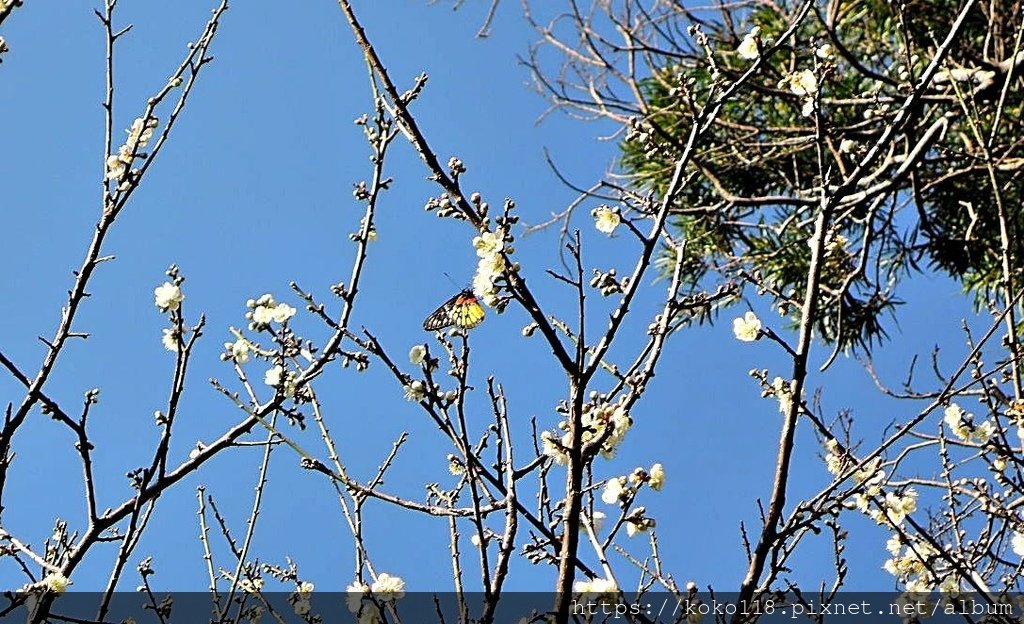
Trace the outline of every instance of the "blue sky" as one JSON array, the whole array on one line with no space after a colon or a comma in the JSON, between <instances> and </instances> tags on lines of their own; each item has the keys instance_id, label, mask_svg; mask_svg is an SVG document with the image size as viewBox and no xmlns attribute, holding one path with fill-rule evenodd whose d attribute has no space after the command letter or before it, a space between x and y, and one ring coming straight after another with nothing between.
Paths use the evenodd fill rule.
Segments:
<instances>
[{"instance_id":1,"label":"blue sky","mask_svg":"<svg viewBox=\"0 0 1024 624\"><path fill-rule=\"evenodd\" d=\"M255 0L232 5L213 46L214 57L170 142L117 225L106 250L117 257L97 272L76 328L92 336L67 348L48 391L70 409L93 386L103 391L92 422L102 509L130 496L124 473L145 462L158 434L151 415L165 403L174 358L159 345L163 319L151 302L169 264L178 263L187 279L185 309L190 321L205 312L208 328L196 355L172 456L183 459L197 439L210 440L241 417L206 381L213 376L230 384L232 370L217 359L230 326L244 326L245 300L267 292L298 306L287 285L293 280L327 300L330 284L348 279L361 206L351 198L352 184L370 176L367 147L352 120L371 109L365 65L334 2L277 3ZM36 337L51 334L98 215L102 169L103 37L90 4L29 3L10 18L2 31L11 48L0 68L0 136L4 136L4 259L0 273L0 350L33 372L44 349ZM756 366L786 377L785 355L766 342L740 344L731 337L731 311L715 325L684 332L671 340L654 383L634 411L636 425L615 462L599 464L601 479L660 460L669 472L667 487L641 501L656 519L666 568L679 580L734 591L745 569L738 524L757 525L756 496L767 497L780 423L775 403L763 400L746 371ZM503 3L490 39L474 39L487 2L470 2L459 12L417 0L374 0L355 3L370 36L402 89L424 70L431 80L413 110L440 156L457 155L468 165L464 183L498 207L505 196L516 199L523 222L541 222L574 198L544 164L544 147L571 179L588 186L614 162L616 144L598 140L609 128L552 115L537 123L547 104L528 88L528 72L516 59L534 39L513 2ZM431 339L419 328L422 318L453 292L445 271L460 283L470 281L475 261L469 227L423 212L425 200L436 193L411 148L400 143L387 166L396 183L383 198L356 316L403 365L409 346ZM387 488L419 500L426 482L446 479L444 458L451 449L378 363L362 374L331 366L316 388L328 405L327 417L353 475L368 479L402 430L412 438L388 479ZM282 563L290 556L319 588L340 590L352 580L351 542L328 483L299 469L295 455L276 450L254 551L263 562ZM132 565L151 553L163 589L205 588L194 488L203 483L242 535L260 455L251 448L228 452L165 497ZM79 529L82 518L79 469L68 432L36 412L18 438L3 528L37 546L60 516ZM539 337L523 340L524 313L513 308L473 331L473 377L479 390L490 373L506 386L523 454L531 417L550 429L566 387ZM135 25L118 50L116 140L167 78L214 4L124 2L119 20ZM899 325L889 324L894 341L878 353L878 368L896 384L914 353L927 354L934 343L946 344L951 365L965 352L958 319L978 323L955 283L922 275L905 284ZM367 508L368 545L377 569L404 576L412 589L448 589L439 580L449 568L444 523L373 504ZM852 408L869 443L890 423L912 415L916 406L881 399L859 363L844 359L811 385L823 385L826 413ZM556 232L521 238L516 247L530 285L551 313L571 315L573 295L543 273L558 264ZM886 533L851 515L851 589L889 589L893 580L881 571ZM578 214L591 266L624 268L636 247L625 236L607 240L590 226L589 205ZM800 430L793 492L810 493L829 480L810 431ZM660 284L641 300L615 354L628 355L638 346L663 290ZM73 579L78 590L102 588L114 550L99 547ZM798 559L797 580L816 582L827 572L827 551L809 541ZM550 588L552 571L517 563L510 589ZM322 340L327 333L306 316L295 324L309 339ZM0 394L17 405L21 388L0 375ZM13 588L23 581L8 565L0 566L0 587ZM488 424L483 394L474 397L476 427ZM309 447L319 448L309 432L297 436ZM642 556L646 545L637 539L627 545ZM812 359L822 363L828 350L818 347ZM765 320L778 318L756 303Z\"/></svg>"}]
</instances>

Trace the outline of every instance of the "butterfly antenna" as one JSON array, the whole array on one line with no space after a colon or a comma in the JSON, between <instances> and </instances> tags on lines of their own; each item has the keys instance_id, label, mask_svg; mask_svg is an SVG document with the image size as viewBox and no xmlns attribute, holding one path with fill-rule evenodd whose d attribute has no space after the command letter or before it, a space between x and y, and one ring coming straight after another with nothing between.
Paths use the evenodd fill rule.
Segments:
<instances>
[{"instance_id":1,"label":"butterfly antenna","mask_svg":"<svg viewBox=\"0 0 1024 624\"><path fill-rule=\"evenodd\" d=\"M454 286L458 289L459 285L447 272L442 272L445 276L452 284Z\"/></svg>"}]
</instances>

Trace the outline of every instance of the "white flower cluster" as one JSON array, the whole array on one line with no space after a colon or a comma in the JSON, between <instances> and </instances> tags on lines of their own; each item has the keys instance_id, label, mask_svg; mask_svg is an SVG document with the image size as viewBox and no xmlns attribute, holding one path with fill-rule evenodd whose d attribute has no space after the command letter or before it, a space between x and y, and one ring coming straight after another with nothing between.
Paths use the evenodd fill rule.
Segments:
<instances>
[{"instance_id":1,"label":"white flower cluster","mask_svg":"<svg viewBox=\"0 0 1024 624\"><path fill-rule=\"evenodd\" d=\"M612 208L602 204L591 212L595 220L595 228L599 231L610 236L621 223L621 216L618 208Z\"/></svg>"},{"instance_id":2,"label":"white flower cluster","mask_svg":"<svg viewBox=\"0 0 1024 624\"><path fill-rule=\"evenodd\" d=\"M762 323L753 311L747 311L742 318L741 316L733 320L733 331L737 340L745 342L752 342L759 338L762 327Z\"/></svg>"},{"instance_id":3,"label":"white flower cluster","mask_svg":"<svg viewBox=\"0 0 1024 624\"><path fill-rule=\"evenodd\" d=\"M1023 446L1024 444L1024 400L1018 400L1020 399L1011 401L1010 407L1006 410L1005 415L1013 420L1017 428L1017 434Z\"/></svg>"},{"instance_id":4,"label":"white flower cluster","mask_svg":"<svg viewBox=\"0 0 1024 624\"><path fill-rule=\"evenodd\" d=\"M601 511L595 510L592 515L589 516L589 520L595 534L599 533L604 524L604 523L608 515ZM580 525L582 531L585 524L581 522ZM585 516L586 512L581 512L581 516Z\"/></svg>"},{"instance_id":5,"label":"white flower cluster","mask_svg":"<svg viewBox=\"0 0 1024 624\"><path fill-rule=\"evenodd\" d=\"M613 404L605 402L596 404L591 403L584 406L581 422L583 429L582 437L584 446L594 440L602 440L599 453L606 459L612 459L632 424L632 419L621 404ZM552 458L557 464L567 464L567 451L571 442L568 422L562 420L557 427L564 432L560 439L551 431L542 431L541 440L544 454Z\"/></svg>"},{"instance_id":6,"label":"white flower cluster","mask_svg":"<svg viewBox=\"0 0 1024 624\"><path fill-rule=\"evenodd\" d=\"M507 232L504 228L500 228L495 232L484 230L471 241L479 259L477 268L473 281L473 292L482 300L485 305L493 307L497 301L497 297L499 290L496 282L506 270L505 253L512 253L512 249L505 247L505 240Z\"/></svg>"},{"instance_id":7,"label":"white flower cluster","mask_svg":"<svg viewBox=\"0 0 1024 624\"><path fill-rule=\"evenodd\" d=\"M870 509L871 498L881 495L881 485L886 475L884 471L880 469L881 459L877 457L852 475L855 484L863 487L853 496L853 506L873 519L880 523L885 523L884 517L879 509ZM912 495L916 497L916 492Z\"/></svg>"},{"instance_id":8,"label":"white flower cluster","mask_svg":"<svg viewBox=\"0 0 1024 624\"><path fill-rule=\"evenodd\" d=\"M346 602L348 610L352 613L359 613L363 604L363 599L372 595L375 600L382 602L392 602L402 599L405 594L405 581L400 577L383 572L378 574L375 581L370 585L356 581L349 585L346 589ZM374 608L367 611L373 611L376 616Z\"/></svg>"},{"instance_id":9,"label":"white flower cluster","mask_svg":"<svg viewBox=\"0 0 1024 624\"><path fill-rule=\"evenodd\" d=\"M814 113L815 97L818 91L818 83L817 78L812 70L808 69L804 70L787 75L779 82L779 87L788 89L793 93L804 98L804 100L801 112L803 116L808 117Z\"/></svg>"},{"instance_id":10,"label":"white flower cluster","mask_svg":"<svg viewBox=\"0 0 1024 624\"><path fill-rule=\"evenodd\" d=\"M645 533L650 529L655 527L657 523L654 518L646 516L646 509L641 506L633 510L625 519L625 524L627 536L631 538L639 534Z\"/></svg>"},{"instance_id":11,"label":"white flower cluster","mask_svg":"<svg viewBox=\"0 0 1024 624\"><path fill-rule=\"evenodd\" d=\"M251 579L247 578L242 580L238 583L238 588L243 592L252 594L259 593L262 589L264 585L264 580L258 577Z\"/></svg>"},{"instance_id":12,"label":"white flower cluster","mask_svg":"<svg viewBox=\"0 0 1024 624\"><path fill-rule=\"evenodd\" d=\"M71 583L71 581L62 574L58 572L52 572L45 577L44 577L41 583L46 590L58 595L63 594Z\"/></svg>"},{"instance_id":13,"label":"white flower cluster","mask_svg":"<svg viewBox=\"0 0 1024 624\"><path fill-rule=\"evenodd\" d=\"M281 324L285 323L296 314L296 309L288 304L276 302L273 296L269 294L265 294L257 299L249 299L245 304L251 310L246 313L246 318L251 321L250 329L257 331L267 328L273 322Z\"/></svg>"},{"instance_id":14,"label":"white flower cluster","mask_svg":"<svg viewBox=\"0 0 1024 624\"><path fill-rule=\"evenodd\" d=\"M665 482L665 473L663 465L660 463L655 463L651 468L649 474L648 485L656 491L660 491L663 487Z\"/></svg>"},{"instance_id":15,"label":"white flower cluster","mask_svg":"<svg viewBox=\"0 0 1024 624\"><path fill-rule=\"evenodd\" d=\"M162 314L178 310L185 297L177 281L173 282L166 282L154 290L155 305ZM172 352L177 352L185 340L179 328L175 326L170 328L163 328L161 342L165 349Z\"/></svg>"},{"instance_id":16,"label":"white flower cluster","mask_svg":"<svg viewBox=\"0 0 1024 624\"><path fill-rule=\"evenodd\" d=\"M619 589L614 579L607 579L602 577L588 580L575 581L574 590L585 600L596 602L606 601L613 602L617 601L618 597Z\"/></svg>"},{"instance_id":17,"label":"white flower cluster","mask_svg":"<svg viewBox=\"0 0 1024 624\"><path fill-rule=\"evenodd\" d=\"M239 337L233 342L228 342L224 343L226 357L241 365L247 363L250 358L250 353L253 349L248 340Z\"/></svg>"},{"instance_id":18,"label":"white flower cluster","mask_svg":"<svg viewBox=\"0 0 1024 624\"><path fill-rule=\"evenodd\" d=\"M145 119L139 118L135 119L131 126L127 131L128 137L124 145L120 147L117 153L109 156L106 161L106 170L105 179L110 180L119 180L123 178L132 164L134 158L139 156L138 151L146 146L152 137L154 131L158 124L158 119L154 117L149 117Z\"/></svg>"},{"instance_id":19,"label":"white flower cluster","mask_svg":"<svg viewBox=\"0 0 1024 624\"><path fill-rule=\"evenodd\" d=\"M25 595L26 599L26 604L31 609L35 601L38 597L36 594L40 592L52 593L58 596L65 593L72 583L69 579L59 572L51 572L42 579L33 583L27 583L17 590L19 594Z\"/></svg>"},{"instance_id":20,"label":"white flower cluster","mask_svg":"<svg viewBox=\"0 0 1024 624\"><path fill-rule=\"evenodd\" d=\"M774 377L771 388L765 392L765 396L775 396L778 400L780 413L784 415L788 413L792 405L795 382L795 380L785 380L780 377Z\"/></svg>"},{"instance_id":21,"label":"white flower cluster","mask_svg":"<svg viewBox=\"0 0 1024 624\"><path fill-rule=\"evenodd\" d=\"M418 402L423 400L427 395L427 390L426 385L421 381L415 380L403 387L405 400Z\"/></svg>"},{"instance_id":22,"label":"white flower cluster","mask_svg":"<svg viewBox=\"0 0 1024 624\"><path fill-rule=\"evenodd\" d=\"M606 482L601 495L602 501L609 505L625 503L631 499L642 485L646 484L656 491L660 491L664 486L666 476L663 465L656 462L649 471L638 467L628 476L613 477Z\"/></svg>"},{"instance_id":23,"label":"white flower cluster","mask_svg":"<svg viewBox=\"0 0 1024 624\"><path fill-rule=\"evenodd\" d=\"M156 307L162 312L174 311L179 309L181 303L185 298L179 285L171 282L166 282L154 290L155 302Z\"/></svg>"},{"instance_id":24,"label":"white flower cluster","mask_svg":"<svg viewBox=\"0 0 1024 624\"><path fill-rule=\"evenodd\" d=\"M956 594L960 588L960 582L955 572L943 575L941 579L937 576L935 563L939 560L939 553L932 545L919 539L913 539L905 548L899 535L894 535L886 542L886 548L891 556L884 564L884 569L905 584L906 592L914 594L927 594L938 588L942 593Z\"/></svg>"},{"instance_id":25,"label":"white flower cluster","mask_svg":"<svg viewBox=\"0 0 1024 624\"><path fill-rule=\"evenodd\" d=\"M847 465L849 460L838 441L833 438L826 441L826 447L827 453L825 458L827 470L835 476L839 475Z\"/></svg>"},{"instance_id":26,"label":"white flower cluster","mask_svg":"<svg viewBox=\"0 0 1024 624\"><path fill-rule=\"evenodd\" d=\"M854 496L851 506L863 512L878 523L893 526L901 525L907 516L917 511L918 492L912 488L908 488L901 493L887 492L881 500L880 507L871 508L872 499L882 495L881 485L885 478L885 472L880 469L881 459L877 457L862 468L854 473L853 480L861 489Z\"/></svg>"},{"instance_id":27,"label":"white flower cluster","mask_svg":"<svg viewBox=\"0 0 1024 624\"><path fill-rule=\"evenodd\" d=\"M286 371L282 365L276 365L265 372L264 383L269 386L280 389L284 397L293 397L297 388L297 377L294 371Z\"/></svg>"},{"instance_id":28,"label":"white flower cluster","mask_svg":"<svg viewBox=\"0 0 1024 624\"><path fill-rule=\"evenodd\" d=\"M760 38L760 27L754 26L745 36L736 50L741 57L747 60L756 60L760 55L760 50L759 46Z\"/></svg>"},{"instance_id":29,"label":"white flower cluster","mask_svg":"<svg viewBox=\"0 0 1024 624\"><path fill-rule=\"evenodd\" d=\"M901 525L906 517L917 510L917 501L918 493L913 488L909 488L901 494L886 492L882 502L882 508L869 508L868 495L855 494L855 501L858 508L880 524ZM869 485L868 489L869 493L875 488Z\"/></svg>"},{"instance_id":30,"label":"white flower cluster","mask_svg":"<svg viewBox=\"0 0 1024 624\"><path fill-rule=\"evenodd\" d=\"M627 485L627 477L622 476L609 479L606 483L601 495L601 500L607 504L617 504L625 502L632 490Z\"/></svg>"},{"instance_id":31,"label":"white flower cluster","mask_svg":"<svg viewBox=\"0 0 1024 624\"><path fill-rule=\"evenodd\" d=\"M294 613L298 616L303 617L309 614L311 610L311 605L310 600L314 587L313 583L307 582L301 582L298 586L296 591L289 598L293 608Z\"/></svg>"},{"instance_id":32,"label":"white flower cluster","mask_svg":"<svg viewBox=\"0 0 1024 624\"><path fill-rule=\"evenodd\" d=\"M954 403L944 409L944 420L951 431L960 441L967 443L975 443L983 445L996 433L996 426L992 421L987 420L979 424L974 424L974 416L965 412L961 407Z\"/></svg>"},{"instance_id":33,"label":"white flower cluster","mask_svg":"<svg viewBox=\"0 0 1024 624\"><path fill-rule=\"evenodd\" d=\"M1011 547L1013 552L1020 557L1024 559L1024 534L1019 531L1015 531L1011 539Z\"/></svg>"},{"instance_id":34,"label":"white flower cluster","mask_svg":"<svg viewBox=\"0 0 1024 624\"><path fill-rule=\"evenodd\" d=\"M162 331L162 337L161 342L165 349L171 352L177 352L184 341L180 331L176 328L164 328Z\"/></svg>"}]
</instances>

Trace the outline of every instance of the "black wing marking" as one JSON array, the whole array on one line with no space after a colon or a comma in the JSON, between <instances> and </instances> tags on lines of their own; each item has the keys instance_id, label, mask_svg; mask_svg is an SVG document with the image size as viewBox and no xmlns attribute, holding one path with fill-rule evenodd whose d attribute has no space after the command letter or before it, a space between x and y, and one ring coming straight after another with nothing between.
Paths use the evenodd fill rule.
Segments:
<instances>
[{"instance_id":1,"label":"black wing marking","mask_svg":"<svg viewBox=\"0 0 1024 624\"><path fill-rule=\"evenodd\" d=\"M463 296L462 291L453 296L440 306L425 319L423 325L424 330L431 331L441 330L454 324L451 312L453 307L458 299Z\"/></svg>"}]
</instances>

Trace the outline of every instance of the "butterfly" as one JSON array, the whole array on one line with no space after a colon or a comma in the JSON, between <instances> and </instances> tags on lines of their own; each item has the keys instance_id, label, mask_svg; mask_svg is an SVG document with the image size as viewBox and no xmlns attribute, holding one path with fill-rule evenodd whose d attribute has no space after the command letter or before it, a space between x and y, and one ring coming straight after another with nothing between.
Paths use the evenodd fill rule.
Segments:
<instances>
[{"instance_id":1,"label":"butterfly","mask_svg":"<svg viewBox=\"0 0 1024 624\"><path fill-rule=\"evenodd\" d=\"M461 291L442 304L424 320L423 328L428 331L440 330L453 325L463 329L470 329L476 327L484 320L485 312L478 299L471 290L467 289Z\"/></svg>"}]
</instances>

